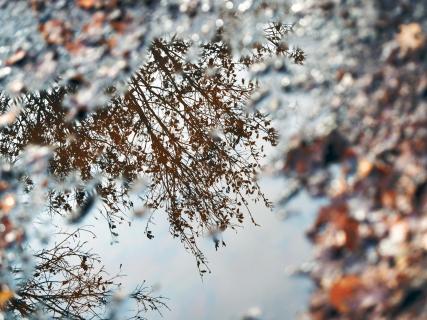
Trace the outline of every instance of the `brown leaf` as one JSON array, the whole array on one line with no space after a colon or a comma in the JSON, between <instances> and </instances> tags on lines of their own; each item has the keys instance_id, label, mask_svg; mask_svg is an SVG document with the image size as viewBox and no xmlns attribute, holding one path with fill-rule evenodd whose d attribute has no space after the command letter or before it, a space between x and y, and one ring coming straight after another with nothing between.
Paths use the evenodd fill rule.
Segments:
<instances>
[{"instance_id":1,"label":"brown leaf","mask_svg":"<svg viewBox=\"0 0 427 320\"><path fill-rule=\"evenodd\" d=\"M359 223L353 218L348 215L349 209L346 203L338 202L321 208L315 223L311 230L309 232L309 236L313 237L318 233L322 231L324 226L328 225L333 227L339 236L340 239L339 244L343 246L350 250L355 250L359 241Z\"/></svg>"},{"instance_id":2,"label":"brown leaf","mask_svg":"<svg viewBox=\"0 0 427 320\"><path fill-rule=\"evenodd\" d=\"M48 21L40 26L40 30L45 40L49 44L63 45L70 41L71 36L71 32L66 26L65 22L61 20L57 19L53 19Z\"/></svg>"},{"instance_id":3,"label":"brown leaf","mask_svg":"<svg viewBox=\"0 0 427 320\"><path fill-rule=\"evenodd\" d=\"M389 208L395 208L397 195L396 191L391 189L390 189L383 191L381 194L381 202L384 207Z\"/></svg>"},{"instance_id":4,"label":"brown leaf","mask_svg":"<svg viewBox=\"0 0 427 320\"><path fill-rule=\"evenodd\" d=\"M356 296L363 288L363 284L361 280L358 276L353 275L349 275L343 277L334 283L331 287L329 291L329 299L332 305L339 311L343 313L347 313L351 310L352 306L351 305L354 300Z\"/></svg>"}]
</instances>

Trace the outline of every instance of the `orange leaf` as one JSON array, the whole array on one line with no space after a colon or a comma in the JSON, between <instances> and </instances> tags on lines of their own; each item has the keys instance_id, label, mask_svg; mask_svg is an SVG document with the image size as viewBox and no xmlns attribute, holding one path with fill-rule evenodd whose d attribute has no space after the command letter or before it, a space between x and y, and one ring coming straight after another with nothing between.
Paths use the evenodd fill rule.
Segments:
<instances>
[{"instance_id":1,"label":"orange leaf","mask_svg":"<svg viewBox=\"0 0 427 320\"><path fill-rule=\"evenodd\" d=\"M13 296L14 295L13 292L7 289L6 290L0 291L0 308L3 308L6 304Z\"/></svg>"},{"instance_id":2,"label":"orange leaf","mask_svg":"<svg viewBox=\"0 0 427 320\"><path fill-rule=\"evenodd\" d=\"M373 163L370 161L366 159L362 159L358 161L357 176L360 178L364 178L368 176L373 168Z\"/></svg>"},{"instance_id":3,"label":"orange leaf","mask_svg":"<svg viewBox=\"0 0 427 320\"><path fill-rule=\"evenodd\" d=\"M78 6L79 6L84 9L89 9L93 8L97 5L99 5L99 1L97 0L78 0L77 2Z\"/></svg>"}]
</instances>

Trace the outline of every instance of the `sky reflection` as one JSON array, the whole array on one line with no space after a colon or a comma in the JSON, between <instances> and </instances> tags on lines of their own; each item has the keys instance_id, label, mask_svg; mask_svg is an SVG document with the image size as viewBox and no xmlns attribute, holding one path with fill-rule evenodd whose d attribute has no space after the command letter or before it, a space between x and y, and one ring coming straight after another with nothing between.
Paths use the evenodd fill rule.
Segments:
<instances>
[{"instance_id":1,"label":"sky reflection","mask_svg":"<svg viewBox=\"0 0 427 320\"><path fill-rule=\"evenodd\" d=\"M158 293L169 297L168 306L172 309L164 314L164 319L239 319L251 308L259 308L262 312L262 319L288 319L295 318L297 313L304 310L308 297L310 285L308 279L289 277L286 272L287 267L295 266L309 259L311 252L310 246L301 230L307 229L311 221L311 214L317 206L316 202L309 201L303 196L299 196L289 208L301 208L304 204L304 212L285 221L279 218L278 214L269 210L262 205L252 205L255 218L262 227L256 227L248 221L243 229L233 232L227 232L224 236L227 246L215 251L212 239L206 239L201 243L202 249L206 254L212 273L201 279L197 270L194 258L169 235L168 224L163 214L157 214L155 218L156 225L152 227L155 238L150 242L142 232L145 226L145 220L135 220L130 228L122 226L120 231L119 243L111 246L105 238L95 239L94 250L100 254L110 272L117 272L122 262L122 272L128 276L123 281L124 288L130 290L143 279L147 279L151 284L159 286ZM272 200L279 199L284 180L267 177L261 180L261 187ZM150 319L162 319L159 315L151 314ZM100 229L105 228L104 224L94 223ZM94 230L99 234L106 230Z\"/></svg>"}]
</instances>

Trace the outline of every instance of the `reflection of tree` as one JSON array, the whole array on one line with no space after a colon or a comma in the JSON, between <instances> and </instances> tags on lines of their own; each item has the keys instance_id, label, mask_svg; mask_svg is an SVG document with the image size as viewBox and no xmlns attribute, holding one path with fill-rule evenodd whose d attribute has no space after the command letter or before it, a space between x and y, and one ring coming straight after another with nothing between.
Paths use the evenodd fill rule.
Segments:
<instances>
[{"instance_id":1,"label":"reflection of tree","mask_svg":"<svg viewBox=\"0 0 427 320\"><path fill-rule=\"evenodd\" d=\"M115 299L114 295L120 286L117 282L120 276L110 277L105 271L98 256L85 249L86 242L79 241L81 230L68 234L64 234L65 237L52 248L39 251L35 255L35 266L33 275L28 279L18 283L19 288L14 297L8 302L7 309L11 312L10 316L17 316L24 317L35 314L40 309L54 319L104 319L106 315L114 311L113 307ZM129 319L142 319L145 312L149 310L158 310L165 306L162 297L151 296L150 288L140 285L129 296L136 305L137 309ZM22 270L15 268L12 273L18 278L22 275Z\"/></svg>"},{"instance_id":2,"label":"reflection of tree","mask_svg":"<svg viewBox=\"0 0 427 320\"><path fill-rule=\"evenodd\" d=\"M279 40L289 29L277 24L267 30L267 44L257 46L251 55L238 61L234 60L226 45L218 38L217 42L207 43L199 48L199 59L195 62L189 62L187 55L191 47L190 43L177 39L154 41L145 64L131 79L127 93L123 97L115 96L109 106L76 121L69 121L67 113L60 105L68 90L60 88L29 95L25 107L13 125L2 129L0 151L14 160L27 144L52 145L55 149L50 168L52 175L61 180L74 171L78 171L85 182L98 176L102 177L92 192L79 188L73 191L50 191L49 211L61 214L72 211L74 207L88 207L93 201L91 194L94 190L101 201L113 235L117 222L123 219L122 212L134 206L128 194L136 178L146 175L151 179L146 191L140 198L146 206L155 210L164 207L169 217L172 234L180 239L195 255L199 264L206 262L196 243L196 237L209 230L223 230L243 221L242 205L247 206L248 198L261 199L269 206L256 181L259 160L263 155L258 142L262 139L272 144L276 143L277 135L264 114L249 111L244 107L256 87L254 83L241 78L240 74L252 64L262 62L262 58L268 55L287 55L299 63L303 57L301 53L292 52ZM125 178L125 183L117 183L117 178ZM1 108L8 109L8 104L4 103Z\"/></svg>"},{"instance_id":3,"label":"reflection of tree","mask_svg":"<svg viewBox=\"0 0 427 320\"><path fill-rule=\"evenodd\" d=\"M264 58L277 55L287 56L297 63L302 62L303 54L298 50L293 51L281 40L290 28L280 24L272 24L266 31L265 43L256 45L248 55L238 60L234 58L219 32L215 41L194 48L191 43L176 38L153 41L145 63L130 80L126 93L120 97L112 87L108 92L112 99L106 107L89 114L65 109L62 101L76 89L56 87L49 90L27 94L22 101L23 106L13 123L0 129L0 152L13 163L21 157L23 149L30 144L51 146L53 150L49 168L51 182L47 183L48 199L47 209L50 214L72 216L71 221L80 221L96 202L102 206L101 212L107 220L111 234L117 235L115 230L127 211L133 208L135 199L141 200L141 204L153 210L164 209L168 215L171 233L180 239L194 255L201 272L205 272L206 261L196 242L197 237L208 232L233 228L245 218L241 208L245 206L253 222L248 206L249 199L261 200L270 205L257 184L256 177L263 151L260 141L276 144L277 135L266 115L248 110L245 106L258 86L255 82L245 80L243 76L254 64L261 65ZM101 266L97 256L85 250L84 245L71 234L51 249L45 249L35 254L36 265L34 275L18 281L16 293L5 308L14 316L28 316L39 310L55 318L101 318L109 312L107 306L113 299L113 291L119 287L115 277L109 278ZM141 318L147 309L157 310L164 305L161 297L152 297L145 287L140 286L130 296L137 304L136 318ZM0 111L9 116L14 102L4 95L0 97ZM150 178L146 190L135 195L131 192L142 177ZM75 184L64 183L76 171L82 182ZM30 191L35 183L30 175L24 182ZM85 84L83 78L74 77L76 88ZM16 279L23 275L23 270L16 269L12 272ZM195 49L198 53L196 60L190 53ZM151 238L151 233L147 228L146 235Z\"/></svg>"}]
</instances>

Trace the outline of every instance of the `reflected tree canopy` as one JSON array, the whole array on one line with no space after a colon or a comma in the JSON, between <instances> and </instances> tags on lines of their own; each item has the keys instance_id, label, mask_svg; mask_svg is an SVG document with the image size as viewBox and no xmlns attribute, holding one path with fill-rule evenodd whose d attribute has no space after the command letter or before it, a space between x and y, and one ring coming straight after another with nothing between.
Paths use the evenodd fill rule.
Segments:
<instances>
[{"instance_id":1,"label":"reflected tree canopy","mask_svg":"<svg viewBox=\"0 0 427 320\"><path fill-rule=\"evenodd\" d=\"M79 173L83 181L99 180L94 190L79 189L63 191L51 190L49 208L51 213L66 214L91 203L94 191L102 202L104 215L113 234L117 222L123 219L123 214L134 205L129 193L135 180L144 176L149 178L148 186L140 198L145 206L154 210L164 207L169 217L172 234L180 239L195 254L200 264L205 262L202 253L197 249L195 238L205 232L225 229L243 221L242 205L247 205L249 197L263 200L266 205L270 205L260 190L256 178L259 161L263 154L260 140L275 145L277 136L266 115L257 111L251 112L246 108L251 94L256 90L256 85L242 77L245 68L273 50L269 47L259 47L255 54L242 61L234 61L227 48L221 41L209 43L200 47L200 57L196 63L187 62L186 55L191 44L179 39L154 41L145 65L131 78L127 93L123 96L113 96L111 103L106 107L86 115L80 113L80 120L73 120L61 104L69 89L59 88L28 95L23 109L14 124L1 130L0 151L14 162L28 144L48 145L54 148L49 171L59 181L74 172ZM5 97L2 106L4 113L10 107ZM152 237L148 229L147 236Z\"/></svg>"},{"instance_id":2,"label":"reflected tree canopy","mask_svg":"<svg viewBox=\"0 0 427 320\"><path fill-rule=\"evenodd\" d=\"M9 303L8 308L10 312L9 316L26 317L33 315L43 317L47 313L51 319L99 319L112 318L114 311L113 306L120 303L117 293L121 286L119 282L121 275L111 276L105 271L100 258L87 248L87 243L80 240L80 232L89 232L83 229L79 229L73 233L57 235L60 240L51 249L42 249L34 254L35 265L33 275L27 280L19 280L27 278L22 276L24 271L20 268L14 268L12 272L18 280L19 289ZM152 290L143 283L135 288L129 295L130 300L134 302L135 308L129 317L122 314L121 318L132 319L145 319L144 315L149 310L155 310L159 312L162 308L166 307L164 298L160 296L152 296Z\"/></svg>"},{"instance_id":3,"label":"reflected tree canopy","mask_svg":"<svg viewBox=\"0 0 427 320\"><path fill-rule=\"evenodd\" d=\"M262 64L264 58L280 55L300 64L304 57L301 51L291 51L281 38L290 31L290 27L280 24L272 24L266 30L266 43L254 46L251 53L236 61L219 33L215 40L197 47L197 60L189 58L194 47L191 43L174 37L168 40L158 39L153 42L143 66L132 76L125 95L117 95L113 86L108 90L111 100L108 105L91 113L66 109L63 105L64 99L81 85L83 80L75 79L75 87L57 87L44 91L27 94L21 102L23 106L13 123L0 129L0 151L12 164L19 160L24 149L32 144L52 147L48 171L52 181L48 191L47 211L53 216L59 215L68 217L73 222L80 222L95 204L106 219L112 236L117 236L117 224L126 219L128 212L142 208L154 212L161 209L168 215L171 234L179 239L195 257L201 274L208 270L206 259L197 245L197 237L211 232L222 231L242 223L246 214L255 222L248 207L248 200L261 201L270 206L257 184L257 174L263 154L263 143L276 144L277 135L266 114L247 108L252 94L257 90L257 81L247 81L245 76L253 65ZM97 257L88 251L71 234L53 248L36 253L36 266L34 275L20 284L16 295L9 301L7 308L20 315L28 315L40 308L55 317L88 318L102 318L105 314L105 307L118 283L106 275ZM150 296L145 287L140 286L130 296L138 303L137 318L143 316L143 311L164 306L163 299ZM0 106L2 114L13 112L14 102L3 94ZM78 174L80 184L63 184L69 177ZM34 185L29 175L23 179L29 191ZM138 188L142 177L147 182L141 192ZM145 232L148 238L153 237L148 224ZM12 272L18 276L21 272L19 268Z\"/></svg>"}]
</instances>

